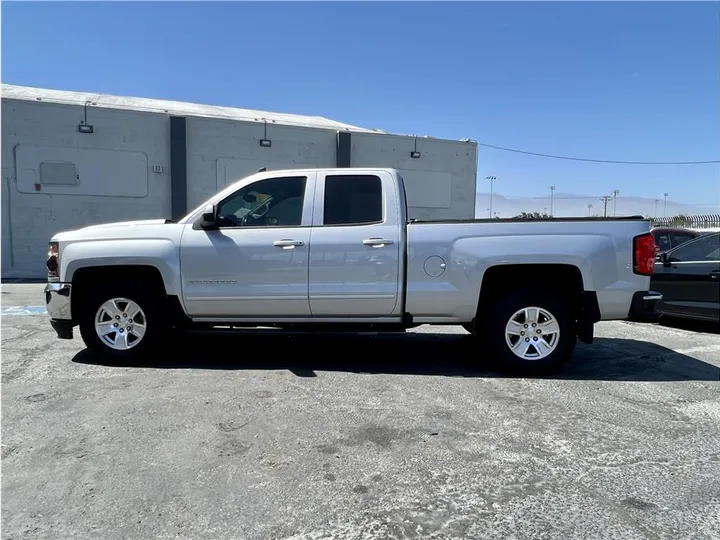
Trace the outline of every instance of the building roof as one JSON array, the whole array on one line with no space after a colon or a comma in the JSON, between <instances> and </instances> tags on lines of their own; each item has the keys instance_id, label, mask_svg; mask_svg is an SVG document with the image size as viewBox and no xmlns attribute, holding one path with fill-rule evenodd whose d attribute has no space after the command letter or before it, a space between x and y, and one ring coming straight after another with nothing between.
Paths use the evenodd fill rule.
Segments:
<instances>
[{"instance_id":1,"label":"building roof","mask_svg":"<svg viewBox=\"0 0 720 540\"><path fill-rule=\"evenodd\" d=\"M81 92L66 91L2 84L2 98L31 101L36 101L81 106L88 102L94 107L139 111L162 114L193 116L251 122L265 122L283 125L371 133L385 133L380 130L362 128L317 116L306 116L218 106L173 101Z\"/></svg>"}]
</instances>

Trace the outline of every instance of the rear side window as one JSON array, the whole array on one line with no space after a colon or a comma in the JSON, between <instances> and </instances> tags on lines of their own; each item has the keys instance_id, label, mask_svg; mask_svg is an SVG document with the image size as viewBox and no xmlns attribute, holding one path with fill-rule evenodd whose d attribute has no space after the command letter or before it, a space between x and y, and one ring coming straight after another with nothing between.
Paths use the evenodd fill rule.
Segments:
<instances>
[{"instance_id":1,"label":"rear side window","mask_svg":"<svg viewBox=\"0 0 720 540\"><path fill-rule=\"evenodd\" d=\"M381 179L373 175L334 175L326 177L325 182L324 215L324 225L356 225L382 222L383 217L383 200Z\"/></svg>"}]
</instances>

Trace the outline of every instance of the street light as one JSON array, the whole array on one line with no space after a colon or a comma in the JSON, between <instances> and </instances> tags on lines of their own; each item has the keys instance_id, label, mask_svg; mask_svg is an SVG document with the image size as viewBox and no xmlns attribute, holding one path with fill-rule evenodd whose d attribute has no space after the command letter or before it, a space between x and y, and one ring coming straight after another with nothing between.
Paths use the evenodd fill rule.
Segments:
<instances>
[{"instance_id":1,"label":"street light","mask_svg":"<svg viewBox=\"0 0 720 540\"><path fill-rule=\"evenodd\" d=\"M588 217L592 216L591 215L591 211L593 207L593 205L589 203L585 206L587 206L588 213Z\"/></svg>"},{"instance_id":2,"label":"street light","mask_svg":"<svg viewBox=\"0 0 720 540\"><path fill-rule=\"evenodd\" d=\"M551 185L550 188L551 192L550 209L550 217L553 217L554 197L554 191L556 187L553 185Z\"/></svg>"},{"instance_id":3,"label":"street light","mask_svg":"<svg viewBox=\"0 0 720 540\"><path fill-rule=\"evenodd\" d=\"M667 201L668 193L663 193L664 201L664 218L667 218Z\"/></svg>"},{"instance_id":4,"label":"street light","mask_svg":"<svg viewBox=\"0 0 720 540\"><path fill-rule=\"evenodd\" d=\"M619 190L614 190L612 191L613 199L613 216L616 216L617 198L620 192Z\"/></svg>"},{"instance_id":5,"label":"street light","mask_svg":"<svg viewBox=\"0 0 720 540\"><path fill-rule=\"evenodd\" d=\"M496 179L496 177L494 176L487 176L486 179L490 181L490 196L489 213L489 217L492 218L493 214L493 209L492 211L493 203L493 183Z\"/></svg>"}]
</instances>

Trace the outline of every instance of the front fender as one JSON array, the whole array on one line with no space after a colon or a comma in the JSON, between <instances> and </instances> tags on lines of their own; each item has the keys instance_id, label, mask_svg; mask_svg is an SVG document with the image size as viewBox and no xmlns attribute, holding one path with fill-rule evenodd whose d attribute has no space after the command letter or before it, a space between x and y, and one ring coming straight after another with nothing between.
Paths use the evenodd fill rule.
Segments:
<instances>
[{"instance_id":1,"label":"front fender","mask_svg":"<svg viewBox=\"0 0 720 540\"><path fill-rule=\"evenodd\" d=\"M73 277L76 271L82 268L130 265L139 265L155 267L160 272L167 294L181 296L180 280L179 249L170 239L136 239L120 239L85 240L65 245L62 250L60 262L60 274L62 282L72 283Z\"/></svg>"}]
</instances>

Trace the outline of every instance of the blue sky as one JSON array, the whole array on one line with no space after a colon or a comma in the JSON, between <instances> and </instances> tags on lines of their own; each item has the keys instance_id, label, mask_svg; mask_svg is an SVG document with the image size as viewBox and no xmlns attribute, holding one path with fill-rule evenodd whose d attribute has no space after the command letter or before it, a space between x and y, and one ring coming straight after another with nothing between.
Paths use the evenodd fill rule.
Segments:
<instances>
[{"instance_id":1,"label":"blue sky","mask_svg":"<svg viewBox=\"0 0 720 540\"><path fill-rule=\"evenodd\" d=\"M459 139L469 137L480 142L544 153L617 160L666 161L715 160L720 157L719 3L624 2L332 3L174 3L79 3L2 3L2 79L4 83L197 102L323 116L365 127ZM602 195L619 188L621 195L656 197L667 191L671 200L720 211L720 166L636 166L580 163L536 158L481 147L478 173L480 191L487 191L485 175L497 176L496 191L508 196L545 196L551 183L561 192Z\"/></svg>"}]
</instances>

